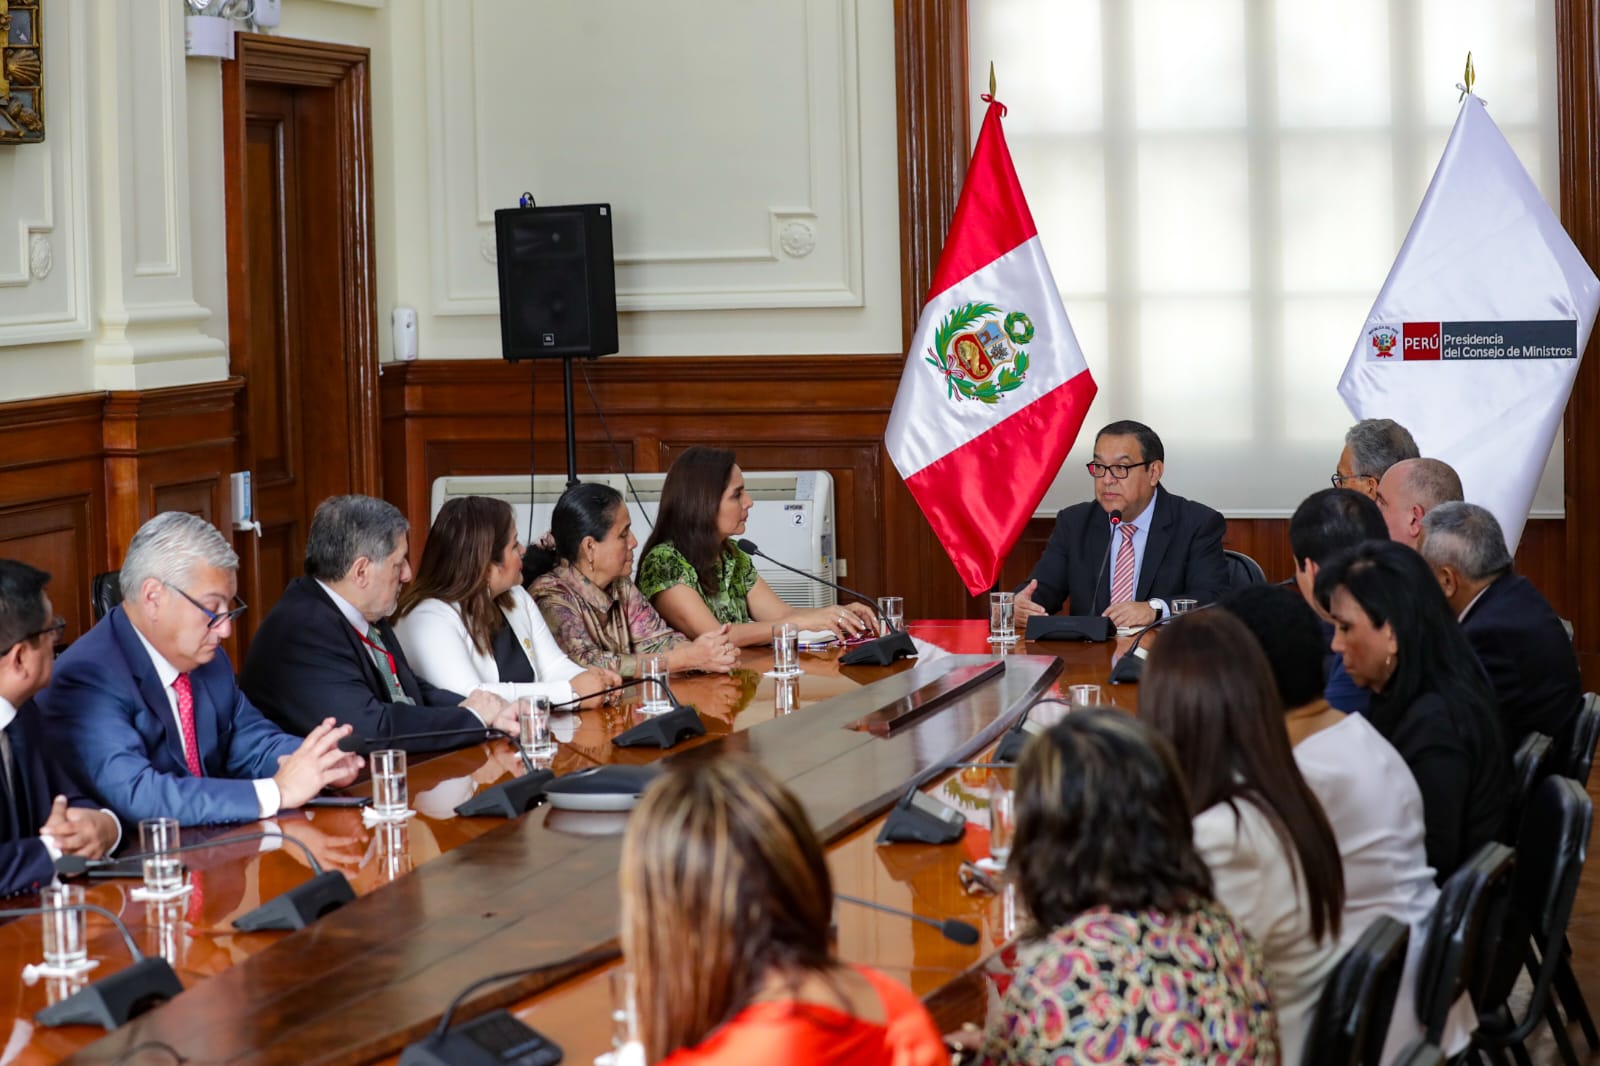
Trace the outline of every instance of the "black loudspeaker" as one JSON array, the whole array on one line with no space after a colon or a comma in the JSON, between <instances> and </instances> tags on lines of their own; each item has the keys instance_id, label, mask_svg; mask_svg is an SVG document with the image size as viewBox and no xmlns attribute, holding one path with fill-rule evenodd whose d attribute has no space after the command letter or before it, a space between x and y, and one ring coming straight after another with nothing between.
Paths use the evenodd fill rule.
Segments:
<instances>
[{"instance_id":1,"label":"black loudspeaker","mask_svg":"<svg viewBox=\"0 0 1600 1066\"><path fill-rule=\"evenodd\" d=\"M616 293L610 207L607 203L550 207L507 208L495 212L502 349L505 360L599 356L618 352Z\"/></svg>"},{"instance_id":2,"label":"black loudspeaker","mask_svg":"<svg viewBox=\"0 0 1600 1066\"><path fill-rule=\"evenodd\" d=\"M356 899L353 890L343 872L329 870L321 873L234 920L234 927L243 931L292 930L303 928L323 915Z\"/></svg>"},{"instance_id":3,"label":"black loudspeaker","mask_svg":"<svg viewBox=\"0 0 1600 1066\"><path fill-rule=\"evenodd\" d=\"M549 769L539 769L497 785L477 794L455 808L455 813L462 816L494 816L510 818L517 817L544 799L547 785L556 777Z\"/></svg>"}]
</instances>

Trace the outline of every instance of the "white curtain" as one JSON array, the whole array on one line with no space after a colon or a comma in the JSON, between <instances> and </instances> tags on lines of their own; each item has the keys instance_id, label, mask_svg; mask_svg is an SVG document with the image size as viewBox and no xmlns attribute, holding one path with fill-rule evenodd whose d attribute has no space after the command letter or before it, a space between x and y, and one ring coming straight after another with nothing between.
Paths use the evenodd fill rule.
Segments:
<instances>
[{"instance_id":1,"label":"white curtain","mask_svg":"<svg viewBox=\"0 0 1600 1066\"><path fill-rule=\"evenodd\" d=\"M1284 516L1312 491L1327 486L1351 418L1335 391L1340 373L1427 185L1456 115L1466 54L1472 50L1479 95L1552 205L1558 205L1553 13L1547 0L1177 0L969 0L970 72L974 134L993 59L1011 149L1063 298L1100 390L1085 429L1039 513L1089 497L1088 461L1095 427L1123 417L1155 427L1166 447L1168 487L1238 517ZM1562 513L1559 443L1533 503L1535 516Z\"/></svg>"}]
</instances>

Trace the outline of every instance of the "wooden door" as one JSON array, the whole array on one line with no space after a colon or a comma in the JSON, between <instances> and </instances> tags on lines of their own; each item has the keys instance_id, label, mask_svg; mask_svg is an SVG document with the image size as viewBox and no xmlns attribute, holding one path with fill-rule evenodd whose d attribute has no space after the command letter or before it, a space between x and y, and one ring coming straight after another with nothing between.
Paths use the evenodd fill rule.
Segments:
<instances>
[{"instance_id":1,"label":"wooden door","mask_svg":"<svg viewBox=\"0 0 1600 1066\"><path fill-rule=\"evenodd\" d=\"M304 41L241 37L239 58L225 69L224 115L228 184L230 357L231 371L245 380L238 418L239 468L252 474L254 517L261 531L234 534L241 561L240 594L251 606L239 625L239 655L290 579L302 573L305 541L312 513L322 498L349 492L377 493L376 350L371 278L370 187L364 51Z\"/></svg>"}]
</instances>

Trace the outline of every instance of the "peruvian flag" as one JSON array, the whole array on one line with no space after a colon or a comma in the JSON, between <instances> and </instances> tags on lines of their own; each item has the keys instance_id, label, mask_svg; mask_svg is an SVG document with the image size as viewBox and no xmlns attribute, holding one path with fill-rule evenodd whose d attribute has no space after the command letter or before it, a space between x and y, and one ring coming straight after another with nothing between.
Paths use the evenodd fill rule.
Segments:
<instances>
[{"instance_id":1,"label":"peruvian flag","mask_svg":"<svg viewBox=\"0 0 1600 1066\"><path fill-rule=\"evenodd\" d=\"M988 107L953 220L907 359L885 436L889 454L972 595L993 587L1003 561L1059 470L1097 392L1057 291L1000 127L1006 108L987 94Z\"/></svg>"}]
</instances>

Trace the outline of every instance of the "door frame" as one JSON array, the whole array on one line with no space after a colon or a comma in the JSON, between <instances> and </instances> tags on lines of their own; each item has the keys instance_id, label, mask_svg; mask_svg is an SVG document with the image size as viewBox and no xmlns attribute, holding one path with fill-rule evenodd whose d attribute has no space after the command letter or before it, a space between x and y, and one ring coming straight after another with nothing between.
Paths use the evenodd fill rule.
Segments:
<instances>
[{"instance_id":1,"label":"door frame","mask_svg":"<svg viewBox=\"0 0 1600 1066\"><path fill-rule=\"evenodd\" d=\"M336 101L338 181L341 218L337 262L342 296L340 314L349 346L341 359L351 433L347 455L350 492L380 495L380 431L378 385L379 376L372 190L372 138L369 49L338 44L243 33L236 35L236 58L221 63L229 351L241 351L246 347L250 320L246 225L246 105L248 85L257 84L330 88Z\"/></svg>"}]
</instances>

